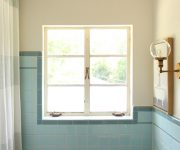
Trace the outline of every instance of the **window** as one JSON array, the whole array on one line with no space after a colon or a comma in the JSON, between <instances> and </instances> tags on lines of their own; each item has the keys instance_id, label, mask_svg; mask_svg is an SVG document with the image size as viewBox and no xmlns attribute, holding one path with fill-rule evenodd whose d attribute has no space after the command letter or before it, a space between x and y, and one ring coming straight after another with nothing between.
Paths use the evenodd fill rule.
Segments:
<instances>
[{"instance_id":1,"label":"window","mask_svg":"<svg viewBox=\"0 0 180 150\"><path fill-rule=\"evenodd\" d=\"M44 26L43 30L44 42L44 69L44 109L44 115L47 116L52 112L59 112L66 116L110 116L114 112L129 112L130 102L130 70L131 26L58 26Z\"/></svg>"}]
</instances>

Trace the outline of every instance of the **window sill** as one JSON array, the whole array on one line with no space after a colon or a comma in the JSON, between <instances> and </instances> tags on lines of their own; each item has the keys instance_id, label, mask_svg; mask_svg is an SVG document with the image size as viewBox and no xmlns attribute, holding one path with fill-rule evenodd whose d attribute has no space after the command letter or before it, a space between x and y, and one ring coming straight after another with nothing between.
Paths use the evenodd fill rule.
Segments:
<instances>
[{"instance_id":1,"label":"window sill","mask_svg":"<svg viewBox=\"0 0 180 150\"><path fill-rule=\"evenodd\" d=\"M37 119L37 124L50 125L70 125L89 124L93 125L93 124L97 125L98 124L137 124L138 122L138 112L145 111L152 111L152 107L133 107L133 111L129 114L131 115L122 116L116 117L118 116L62 116L58 117L44 116L40 113Z\"/></svg>"},{"instance_id":2,"label":"window sill","mask_svg":"<svg viewBox=\"0 0 180 150\"><path fill-rule=\"evenodd\" d=\"M133 120L133 116L119 116L121 117L117 116L66 116L54 117L46 116L45 118L44 116L42 120L46 121L49 120L49 121L54 120L59 120L59 121L63 120L61 121L66 120L71 120L69 121L76 120L126 120L128 121Z\"/></svg>"}]
</instances>

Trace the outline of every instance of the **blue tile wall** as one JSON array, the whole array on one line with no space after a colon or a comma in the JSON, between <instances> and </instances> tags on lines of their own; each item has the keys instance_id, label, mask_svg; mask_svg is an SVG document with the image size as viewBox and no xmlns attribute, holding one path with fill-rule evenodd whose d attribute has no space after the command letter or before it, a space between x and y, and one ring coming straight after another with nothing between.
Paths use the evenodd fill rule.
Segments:
<instances>
[{"instance_id":1,"label":"blue tile wall","mask_svg":"<svg viewBox=\"0 0 180 150\"><path fill-rule=\"evenodd\" d=\"M135 119L129 122L123 121L123 123L119 122L99 121L83 122L75 121L69 122L63 121L55 123L43 122L38 123L38 118L41 117L41 108L42 104L41 99L41 84L40 77L41 79L41 74L38 68L41 68L41 53L37 52L20 52L20 63L21 93L22 115L22 130L23 146L23 150L102 150L151 150L151 139L152 135L151 122L151 110L147 109L139 108L135 110Z\"/></svg>"},{"instance_id":2,"label":"blue tile wall","mask_svg":"<svg viewBox=\"0 0 180 150\"><path fill-rule=\"evenodd\" d=\"M180 150L180 121L161 112L156 109L152 112L152 149L155 150Z\"/></svg>"},{"instance_id":3,"label":"blue tile wall","mask_svg":"<svg viewBox=\"0 0 180 150\"><path fill-rule=\"evenodd\" d=\"M41 52L20 52L20 59L21 98L22 110L22 130L23 150L153 150L180 150L180 129L179 121L175 121L174 119L166 117L167 116L157 111L152 111L152 107L134 107L134 119L131 121L86 121L82 122L76 121L66 122L68 121L52 122L42 122L41 117L42 96L41 93L41 69Z\"/></svg>"}]
</instances>

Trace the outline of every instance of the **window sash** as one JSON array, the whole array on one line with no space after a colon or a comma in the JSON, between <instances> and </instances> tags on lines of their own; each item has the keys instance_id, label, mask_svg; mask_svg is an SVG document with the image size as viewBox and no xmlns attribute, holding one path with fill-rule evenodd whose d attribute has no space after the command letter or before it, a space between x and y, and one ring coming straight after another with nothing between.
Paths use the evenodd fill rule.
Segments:
<instances>
[{"instance_id":1,"label":"window sash","mask_svg":"<svg viewBox=\"0 0 180 150\"><path fill-rule=\"evenodd\" d=\"M94 55L90 55L90 31L91 27L87 26L88 27L60 27L44 26L43 30L44 30L44 56L44 110L44 116L48 115L50 114L46 111L47 109L47 104L48 98L47 100L48 94L48 90L47 90L49 86L84 86L84 94L85 98L84 105L84 110L86 110L82 113L70 112L63 113L63 116L74 116L95 116L99 116L103 115L107 116L112 115L112 112L90 112L90 86L126 86L127 88L127 111L129 114L130 110L130 62L130 42L131 44L130 37L130 26L116 27L93 27L93 29L126 29L128 33L127 34L128 37L127 44L128 45L127 54L119 55L120 54L97 55L99 54ZM69 58L84 57L84 72L86 67L90 67L90 58L93 57L119 57L119 58L123 57L127 58L127 83L125 84L90 84L90 80L86 79L85 81L84 79L84 84L48 84L47 81L47 76L48 72L47 65L48 61L46 60L49 58L59 58ZM54 29L58 30L65 29L84 29L85 36L83 37L85 38L84 43L84 55L48 55L47 39L48 37L46 32L50 29Z\"/></svg>"}]
</instances>

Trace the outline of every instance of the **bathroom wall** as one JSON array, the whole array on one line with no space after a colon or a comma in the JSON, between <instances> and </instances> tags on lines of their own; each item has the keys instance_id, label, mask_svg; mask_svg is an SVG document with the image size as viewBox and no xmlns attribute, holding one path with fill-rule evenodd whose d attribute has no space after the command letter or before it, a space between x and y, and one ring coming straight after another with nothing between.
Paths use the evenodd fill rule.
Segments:
<instances>
[{"instance_id":1,"label":"bathroom wall","mask_svg":"<svg viewBox=\"0 0 180 150\"><path fill-rule=\"evenodd\" d=\"M155 109L156 110L152 112L152 150L179 150L180 148L180 120L178 120L172 117L168 116L164 113Z\"/></svg>"},{"instance_id":2,"label":"bathroom wall","mask_svg":"<svg viewBox=\"0 0 180 150\"><path fill-rule=\"evenodd\" d=\"M179 7L180 5L180 1L178 0L154 0L154 39L163 39L167 37L172 37L175 39L174 44L174 64L180 62L180 19L180 11ZM174 116L180 119L180 80L175 77L174 78Z\"/></svg>"},{"instance_id":3,"label":"bathroom wall","mask_svg":"<svg viewBox=\"0 0 180 150\"><path fill-rule=\"evenodd\" d=\"M39 96L41 89L40 85L38 85L38 76L40 75L39 60L41 52L21 52L20 63L21 102L22 114L22 136L23 150L152 150L152 122L151 107L137 107L134 111L134 119L132 120L106 121L108 120L96 121L58 121L54 123L49 121L38 123L42 119L38 117L39 115L39 100L40 102Z\"/></svg>"},{"instance_id":4,"label":"bathroom wall","mask_svg":"<svg viewBox=\"0 0 180 150\"><path fill-rule=\"evenodd\" d=\"M149 68L152 68L152 59L149 53L149 46L152 41L152 18L152 0L87 0L33 0L20 0L20 51L42 51L42 25L110 25L133 24L133 72L132 70L133 78L133 96L133 105L138 106L152 106L152 98L153 92L152 87L152 70Z\"/></svg>"},{"instance_id":5,"label":"bathroom wall","mask_svg":"<svg viewBox=\"0 0 180 150\"><path fill-rule=\"evenodd\" d=\"M131 121L125 121L111 122L107 121L93 122L82 122L72 121L68 123L67 122L59 121L55 124L48 123L38 124L39 105L38 104L38 94L40 93L39 86L37 83L38 67L37 68L38 63L37 59L39 54L42 49L42 25L110 25L133 24L133 106L152 106L152 69L152 59L149 53L149 46L152 40L152 0L138 0L134 1L130 0L58 0L20 0L20 43L21 59L21 91L22 113L22 128L23 150L102 150L152 150L152 120L151 111L143 107L137 110L135 120Z\"/></svg>"},{"instance_id":6,"label":"bathroom wall","mask_svg":"<svg viewBox=\"0 0 180 150\"><path fill-rule=\"evenodd\" d=\"M155 150L179 150L180 148L180 100L179 102L180 96L180 80L175 77L174 78L174 116L176 117L171 117L161 112L157 111L153 112L152 117L152 140L152 149ZM163 39L167 37L172 37L175 39L174 44L174 64L178 62L180 62L180 27L180 11L179 7L180 5L180 1L178 0L154 0L154 36L154 40L161 39Z\"/></svg>"}]
</instances>

